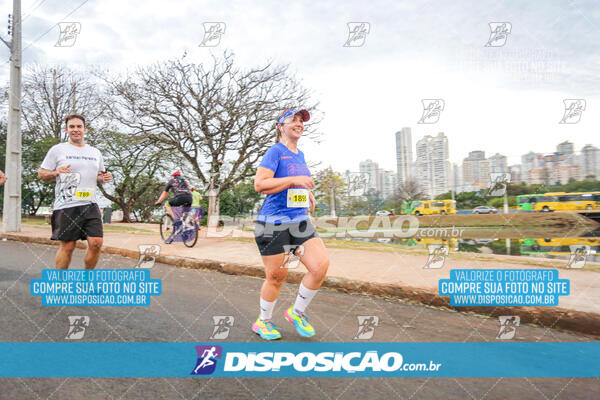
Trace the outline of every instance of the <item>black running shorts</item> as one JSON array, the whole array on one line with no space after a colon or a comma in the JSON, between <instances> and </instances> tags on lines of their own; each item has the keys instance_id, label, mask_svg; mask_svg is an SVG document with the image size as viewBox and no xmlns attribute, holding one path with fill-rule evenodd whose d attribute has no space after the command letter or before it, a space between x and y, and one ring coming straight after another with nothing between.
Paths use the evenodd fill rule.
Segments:
<instances>
[{"instance_id":1,"label":"black running shorts","mask_svg":"<svg viewBox=\"0 0 600 400\"><path fill-rule=\"evenodd\" d=\"M168 200L169 205L173 207L179 207L177 206L186 207L191 207L191 205L193 201L191 194L188 196L178 196Z\"/></svg>"},{"instance_id":2,"label":"black running shorts","mask_svg":"<svg viewBox=\"0 0 600 400\"><path fill-rule=\"evenodd\" d=\"M296 223L290 223L274 224L257 221L255 227L255 240L262 256L275 255L288 252L292 246L298 246L310 239L314 237L318 237L316 230L309 220Z\"/></svg>"},{"instance_id":3,"label":"black running shorts","mask_svg":"<svg viewBox=\"0 0 600 400\"><path fill-rule=\"evenodd\" d=\"M89 237L103 237L103 230L101 216L99 208L95 202L87 205L72 207L53 211L51 219L52 235L51 240L70 241L85 240Z\"/></svg>"}]
</instances>

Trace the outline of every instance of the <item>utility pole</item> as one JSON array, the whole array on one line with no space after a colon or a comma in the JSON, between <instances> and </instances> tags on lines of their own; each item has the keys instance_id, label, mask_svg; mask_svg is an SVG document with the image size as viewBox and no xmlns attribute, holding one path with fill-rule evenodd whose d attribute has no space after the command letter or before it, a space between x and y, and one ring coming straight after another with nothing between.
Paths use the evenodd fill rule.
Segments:
<instances>
[{"instance_id":1,"label":"utility pole","mask_svg":"<svg viewBox=\"0 0 600 400\"><path fill-rule=\"evenodd\" d=\"M333 185L331 186L330 195L330 203L331 213L331 217L335 218L336 217L335 204L335 189Z\"/></svg>"},{"instance_id":2,"label":"utility pole","mask_svg":"<svg viewBox=\"0 0 600 400\"><path fill-rule=\"evenodd\" d=\"M0 39L10 50L10 80L6 156L5 167L7 180L5 186L3 206L3 232L20 232L21 224L21 152L22 147L21 128L21 58L22 54L21 33L21 0L13 0L12 29L12 39L8 42L1 38Z\"/></svg>"},{"instance_id":3,"label":"utility pole","mask_svg":"<svg viewBox=\"0 0 600 400\"><path fill-rule=\"evenodd\" d=\"M504 192L504 214L508 214L509 212L508 201L507 196L508 198L507 191L507 187ZM510 238L507 238L506 241L506 254L509 255L510 255L511 251L511 242Z\"/></svg>"}]
</instances>

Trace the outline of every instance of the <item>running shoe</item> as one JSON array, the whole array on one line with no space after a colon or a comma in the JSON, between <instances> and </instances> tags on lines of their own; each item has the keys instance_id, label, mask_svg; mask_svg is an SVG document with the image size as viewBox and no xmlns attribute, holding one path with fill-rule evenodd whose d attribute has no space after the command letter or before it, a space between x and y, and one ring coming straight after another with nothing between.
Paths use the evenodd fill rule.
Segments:
<instances>
[{"instance_id":1,"label":"running shoe","mask_svg":"<svg viewBox=\"0 0 600 400\"><path fill-rule=\"evenodd\" d=\"M260 316L252 326L252 330L259 335L264 339L269 340L273 340L281 338L281 335L276 326L269 320L261 320Z\"/></svg>"},{"instance_id":2,"label":"running shoe","mask_svg":"<svg viewBox=\"0 0 600 400\"><path fill-rule=\"evenodd\" d=\"M308 321L308 318L305 313L294 313L293 305L284 312L285 318L296 327L297 332L302 336L306 337L310 337L314 335L315 331Z\"/></svg>"}]
</instances>

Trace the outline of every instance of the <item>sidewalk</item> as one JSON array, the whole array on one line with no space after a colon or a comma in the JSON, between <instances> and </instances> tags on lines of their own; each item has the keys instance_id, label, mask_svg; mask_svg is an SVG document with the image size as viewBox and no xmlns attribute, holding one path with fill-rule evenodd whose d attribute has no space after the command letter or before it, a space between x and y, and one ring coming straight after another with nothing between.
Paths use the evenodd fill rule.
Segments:
<instances>
[{"instance_id":1,"label":"sidewalk","mask_svg":"<svg viewBox=\"0 0 600 400\"><path fill-rule=\"evenodd\" d=\"M423 269L428 257L426 250L414 251L388 246L385 251L339 248L332 244L328 249L331 263L324 286L350 292L365 292L380 295L410 299L434 306L450 307L448 297L438 297L438 281L449 277L450 269L467 268L558 268L560 279L570 279L570 296L560 296L559 307L458 307L458 311L471 311L496 317L500 315L520 315L522 322L530 322L550 327L576 331L600 336L600 272L583 269L564 269L566 261L495 255L475 255L471 253L450 253L442 269ZM157 225L147 224L111 224L112 229L125 229L130 227L154 232L137 232L133 233L105 230L103 252L139 258L138 245L161 244L159 262L187 267L216 269L223 273L257 276L264 276L261 259L251 232L242 232L242 239L220 238L204 238L205 230L194 248L187 248L181 243L166 245L161 241ZM24 226L19 234L0 235L9 239L40 243L50 243L50 226ZM299 282L306 269L301 265L297 270L290 270L288 282Z\"/></svg>"}]
</instances>

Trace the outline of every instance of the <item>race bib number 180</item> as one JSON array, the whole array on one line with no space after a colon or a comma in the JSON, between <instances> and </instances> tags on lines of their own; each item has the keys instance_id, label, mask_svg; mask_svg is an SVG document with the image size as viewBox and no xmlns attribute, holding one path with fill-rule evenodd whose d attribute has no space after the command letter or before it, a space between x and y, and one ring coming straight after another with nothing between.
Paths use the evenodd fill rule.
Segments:
<instances>
[{"instance_id":1,"label":"race bib number 180","mask_svg":"<svg viewBox=\"0 0 600 400\"><path fill-rule=\"evenodd\" d=\"M309 195L307 189L288 189L287 196L287 208L309 208Z\"/></svg>"}]
</instances>

